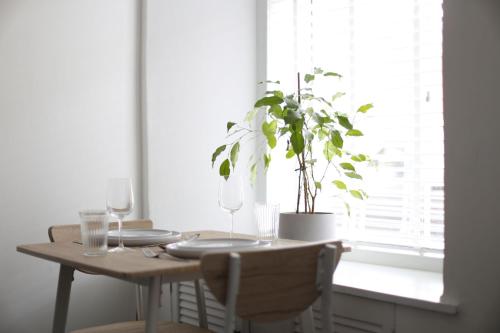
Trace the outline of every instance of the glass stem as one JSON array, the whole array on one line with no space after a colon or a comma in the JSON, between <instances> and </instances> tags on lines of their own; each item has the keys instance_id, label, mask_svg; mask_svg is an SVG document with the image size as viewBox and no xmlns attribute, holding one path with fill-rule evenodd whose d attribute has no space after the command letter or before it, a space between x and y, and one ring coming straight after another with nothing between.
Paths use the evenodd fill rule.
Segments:
<instances>
[{"instance_id":1,"label":"glass stem","mask_svg":"<svg viewBox=\"0 0 500 333\"><path fill-rule=\"evenodd\" d=\"M118 247L120 248L124 248L124 246L123 241L121 236L122 232L122 218L118 218L118 243L119 243Z\"/></svg>"},{"instance_id":2,"label":"glass stem","mask_svg":"<svg viewBox=\"0 0 500 333\"><path fill-rule=\"evenodd\" d=\"M234 238L233 237L233 233L234 229L233 231L234 223L234 213L231 213L231 224L230 239Z\"/></svg>"}]
</instances>

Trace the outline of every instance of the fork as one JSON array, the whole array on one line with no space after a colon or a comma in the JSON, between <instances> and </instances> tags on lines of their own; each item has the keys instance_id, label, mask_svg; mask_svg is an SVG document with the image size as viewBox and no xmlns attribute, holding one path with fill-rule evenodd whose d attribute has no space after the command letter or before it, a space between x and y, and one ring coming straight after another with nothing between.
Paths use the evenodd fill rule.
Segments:
<instances>
[{"instance_id":1,"label":"fork","mask_svg":"<svg viewBox=\"0 0 500 333\"><path fill-rule=\"evenodd\" d=\"M159 257L159 253L157 253L149 248L145 247L141 249L145 257L150 258L154 258Z\"/></svg>"}]
</instances>

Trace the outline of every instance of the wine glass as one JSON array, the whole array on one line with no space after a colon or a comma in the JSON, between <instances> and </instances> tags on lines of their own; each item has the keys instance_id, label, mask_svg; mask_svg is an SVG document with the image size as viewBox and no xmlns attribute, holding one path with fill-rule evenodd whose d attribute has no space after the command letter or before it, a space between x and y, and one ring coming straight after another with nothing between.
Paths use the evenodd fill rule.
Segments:
<instances>
[{"instance_id":1,"label":"wine glass","mask_svg":"<svg viewBox=\"0 0 500 333\"><path fill-rule=\"evenodd\" d=\"M221 209L231 214L231 225L230 238L233 239L234 223L234 213L242 207L243 203L243 185L241 177L237 176L233 176L226 179L222 177L219 185L218 202Z\"/></svg>"},{"instance_id":2,"label":"wine glass","mask_svg":"<svg viewBox=\"0 0 500 333\"><path fill-rule=\"evenodd\" d=\"M127 250L133 250L125 247L121 236L122 230L122 224L123 218L132 212L134 204L134 200L131 180L128 178L113 178L108 181L106 197L106 206L108 213L118 219L118 246L108 251L111 252L123 252Z\"/></svg>"}]
</instances>

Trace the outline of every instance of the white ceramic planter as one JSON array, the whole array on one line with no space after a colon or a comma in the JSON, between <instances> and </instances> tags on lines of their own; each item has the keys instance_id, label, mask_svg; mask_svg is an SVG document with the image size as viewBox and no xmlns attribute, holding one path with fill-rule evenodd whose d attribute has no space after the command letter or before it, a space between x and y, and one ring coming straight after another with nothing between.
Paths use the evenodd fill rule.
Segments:
<instances>
[{"instance_id":1,"label":"white ceramic planter","mask_svg":"<svg viewBox=\"0 0 500 333\"><path fill-rule=\"evenodd\" d=\"M294 213L280 213L279 230L279 238L309 241L334 240L336 239L334 213L316 213L312 214L298 213L292 212Z\"/></svg>"}]
</instances>

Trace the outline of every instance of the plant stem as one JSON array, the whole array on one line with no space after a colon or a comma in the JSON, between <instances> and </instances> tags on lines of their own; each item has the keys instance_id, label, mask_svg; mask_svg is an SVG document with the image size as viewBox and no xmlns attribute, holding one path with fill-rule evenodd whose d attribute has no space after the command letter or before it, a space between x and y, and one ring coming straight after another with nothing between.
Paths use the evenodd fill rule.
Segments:
<instances>
[{"instance_id":1,"label":"plant stem","mask_svg":"<svg viewBox=\"0 0 500 333\"><path fill-rule=\"evenodd\" d=\"M300 203L301 195L301 184L302 172L302 168L299 155L297 155L298 163L299 161L299 165L298 186L297 197L296 210L297 215L299 212Z\"/></svg>"},{"instance_id":2,"label":"plant stem","mask_svg":"<svg viewBox=\"0 0 500 333\"><path fill-rule=\"evenodd\" d=\"M302 156L302 163L301 167L303 172L302 171L303 181L304 201L304 212L307 213L309 212L308 205L308 186L307 175L307 171L305 163L305 155L303 150L301 154Z\"/></svg>"}]
</instances>

